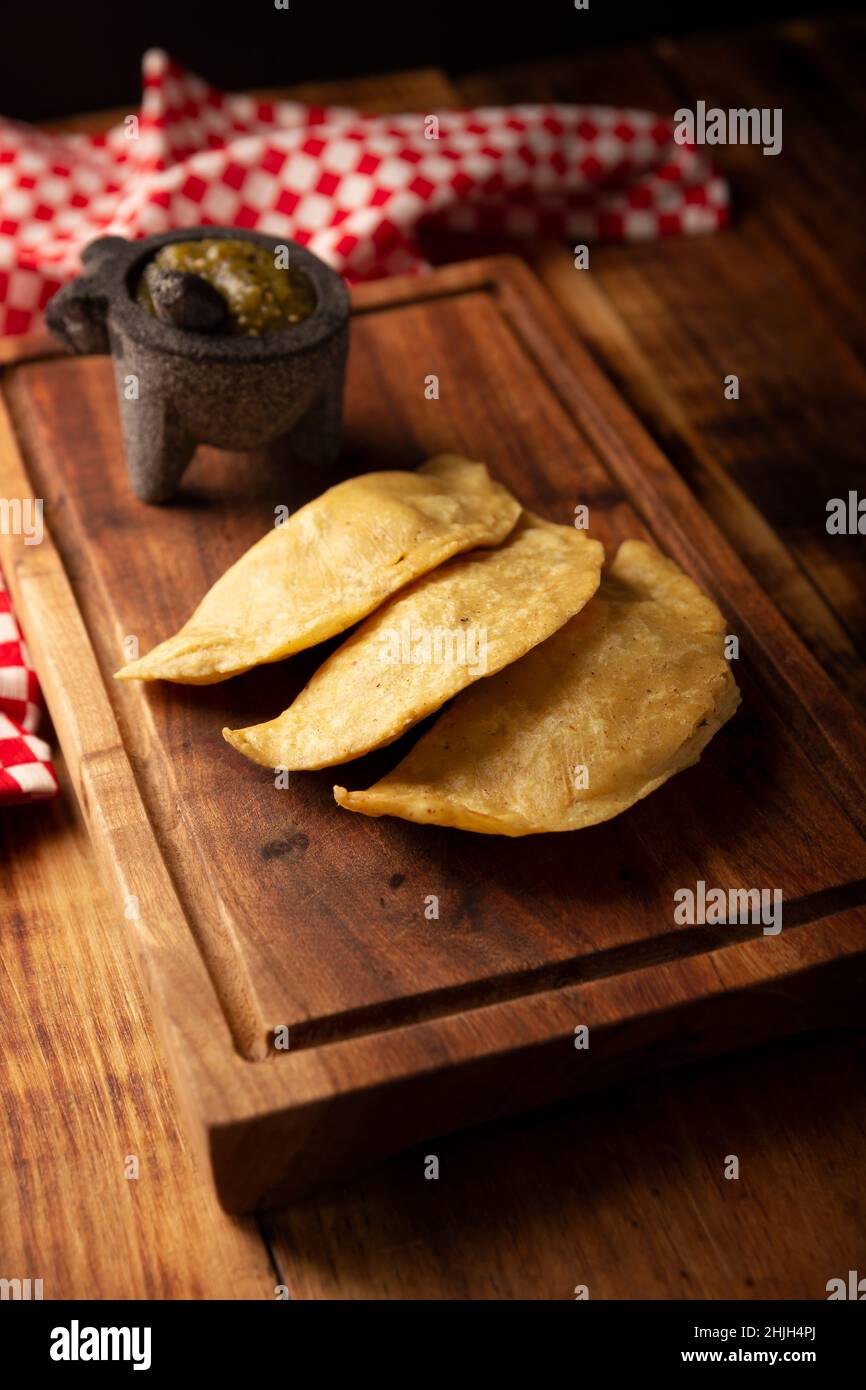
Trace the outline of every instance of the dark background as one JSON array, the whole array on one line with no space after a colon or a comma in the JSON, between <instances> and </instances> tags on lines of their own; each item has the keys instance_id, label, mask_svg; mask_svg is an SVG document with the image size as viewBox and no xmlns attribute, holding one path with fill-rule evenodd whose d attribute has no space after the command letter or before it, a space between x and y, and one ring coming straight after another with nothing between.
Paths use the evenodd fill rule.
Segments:
<instances>
[{"instance_id":1,"label":"dark background","mask_svg":"<svg viewBox=\"0 0 866 1390\"><path fill-rule=\"evenodd\" d=\"M361 0L290 0L289 11L275 11L273 0L240 0L234 4L152 0L9 0L0 24L0 114L20 119L35 120L139 103L141 53L150 46L162 46L183 64L221 88L239 90L437 65L452 74L507 65L592 47L674 34L727 29L824 11L818 0L731 0L700 4L699 0L591 1L589 10L576 12L572 0L403 0L402 4ZM842 3L831 8L838 13L861 7Z\"/></svg>"}]
</instances>

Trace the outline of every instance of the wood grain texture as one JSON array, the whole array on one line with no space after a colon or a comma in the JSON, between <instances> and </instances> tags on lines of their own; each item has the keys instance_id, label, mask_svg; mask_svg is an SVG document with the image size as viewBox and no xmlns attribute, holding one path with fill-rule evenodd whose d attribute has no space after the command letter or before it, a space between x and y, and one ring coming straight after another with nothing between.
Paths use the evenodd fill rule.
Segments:
<instances>
[{"instance_id":1,"label":"wood grain texture","mask_svg":"<svg viewBox=\"0 0 866 1390\"><path fill-rule=\"evenodd\" d=\"M827 1280L862 1266L866 1221L862 1176L866 1153L862 1039L830 1035L749 1051L548 1108L539 1114L485 1126L411 1150L353 1183L265 1218L282 1274L294 1298L307 1299L571 1300L577 1284L588 1285L590 1299L823 1299ZM739 1180L723 1177L729 1155L739 1158ZM439 1180L425 1179L426 1158L439 1158Z\"/></svg>"},{"instance_id":2,"label":"wood grain texture","mask_svg":"<svg viewBox=\"0 0 866 1390\"><path fill-rule=\"evenodd\" d=\"M108 362L92 359L21 363L9 373L6 388L17 432L76 598L53 551L12 550L11 579L82 799L121 901L136 900L139 938L184 1094L199 1119L224 1201L233 1208L291 1193L429 1132L561 1094L692 1049L723 1045L734 1007L752 1038L799 1025L801 1010L843 1016L866 941L862 914L866 853L856 825L865 743L857 719L773 610L519 263L492 260L444 270L423 283L397 280L356 293L343 472L409 464L447 447L481 458L533 509L567 522L577 502L589 503L593 530L611 548L625 536L649 534L723 603L742 641L747 710L712 746L700 767L625 816L564 845L558 836L508 843L386 821L342 819L332 804L329 773L294 778L288 793L275 793L271 777L239 761L217 736L222 725L248 723L285 704L316 655L203 690L112 685L126 635L147 645L180 624L203 590L267 528L276 504L298 505L325 483L273 481L248 460L203 453L177 506L154 511L133 500L126 487ZM698 880L782 888L790 930L772 943L755 928L673 930L673 890ZM603 1043L577 1076L567 1041L589 1009ZM7 491L21 465L9 430L4 449ZM293 1050L272 1054L269 1032L288 1026ZM426 402L422 383L430 370L440 375L440 401ZM787 1009L763 997L771 982L785 982ZM422 911L429 893L440 898L440 920L430 924Z\"/></svg>"},{"instance_id":3,"label":"wood grain texture","mask_svg":"<svg viewBox=\"0 0 866 1390\"><path fill-rule=\"evenodd\" d=\"M219 1209L207 1169L194 1163L140 985L127 924L98 880L89 839L61 764L62 798L23 810L0 808L0 1014L3 1024L0 1148L0 1275L43 1280L45 1299L273 1298L275 1278L255 1224L226 1217ZM139 1178L127 1179L124 1167L130 1154L138 1158Z\"/></svg>"},{"instance_id":4,"label":"wood grain texture","mask_svg":"<svg viewBox=\"0 0 866 1390\"><path fill-rule=\"evenodd\" d=\"M732 182L733 228L720 236L663 240L645 245L593 247L590 272L575 271L569 251L554 244L489 243L486 249L523 251L599 361L781 611L847 695L866 709L866 668L863 661L865 558L859 536L827 536L826 501L862 484L864 381L861 139L865 117L861 95L862 25L845 19L818 23L799 22L741 34L660 41L644 49L584 52L534 66L461 78L463 102L579 100L647 107L668 115L703 98L708 105L780 107L784 114L782 155L767 158L753 146L716 147L713 156ZM740 376L740 401L725 401L722 383L730 372ZM453 243L450 254L476 254L462 241Z\"/></svg>"}]
</instances>

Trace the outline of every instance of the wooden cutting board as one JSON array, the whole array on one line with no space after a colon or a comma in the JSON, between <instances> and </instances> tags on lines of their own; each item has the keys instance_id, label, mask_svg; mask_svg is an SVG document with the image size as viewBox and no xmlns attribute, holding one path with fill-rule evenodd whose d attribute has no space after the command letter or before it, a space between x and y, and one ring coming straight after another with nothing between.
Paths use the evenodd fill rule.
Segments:
<instances>
[{"instance_id":1,"label":"wooden cutting board","mask_svg":"<svg viewBox=\"0 0 866 1390\"><path fill-rule=\"evenodd\" d=\"M158 510L135 501L126 483L109 360L64 358L46 339L1 342L0 497L41 496L50 535L39 547L2 535L0 553L94 841L123 917L136 939L191 1130L209 1156L222 1202L231 1211L282 1201L422 1138L649 1069L791 1030L856 1019L866 975L865 728L765 597L519 261L496 257L355 290L342 476L381 467L409 467L444 449L480 459L530 508L567 525L582 503L610 553L627 536L651 538L715 597L739 643L743 707L694 767L615 821L578 833L511 840L345 814L331 800L335 771L292 775L287 790L224 744L219 730L269 718L287 705L321 659L321 650L206 688L114 683L128 637L145 649L177 628L220 573L273 524L275 506L296 508L334 479L264 477L256 459L201 451L175 504ZM674 891L697 885L782 890L784 930L765 936L761 926L675 926ZM366 786L402 755L402 743L338 770L346 786ZM589 1048L575 1048L575 1028L589 1025ZM435 374L439 399L424 389Z\"/></svg>"}]
</instances>

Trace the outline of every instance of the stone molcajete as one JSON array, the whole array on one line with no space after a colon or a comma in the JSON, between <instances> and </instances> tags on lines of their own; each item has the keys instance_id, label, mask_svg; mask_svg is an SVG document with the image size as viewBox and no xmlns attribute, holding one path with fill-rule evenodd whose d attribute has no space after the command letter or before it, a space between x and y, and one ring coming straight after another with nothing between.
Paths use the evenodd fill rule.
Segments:
<instances>
[{"instance_id":1,"label":"stone molcajete","mask_svg":"<svg viewBox=\"0 0 866 1390\"><path fill-rule=\"evenodd\" d=\"M339 453L350 303L342 278L309 251L290 241L238 229L199 227L176 230L133 243L117 236L98 239L85 248L82 273L53 297L45 311L48 326L74 353L112 353L130 483L135 494L146 503L170 500L199 443L237 451L264 449L275 467L326 468ZM213 329L208 332L189 331L152 315L136 299L136 290L145 267L163 246L205 238L209 240L250 240L288 258L292 271L302 271L314 288L315 306L307 317L289 327L252 336Z\"/></svg>"}]
</instances>

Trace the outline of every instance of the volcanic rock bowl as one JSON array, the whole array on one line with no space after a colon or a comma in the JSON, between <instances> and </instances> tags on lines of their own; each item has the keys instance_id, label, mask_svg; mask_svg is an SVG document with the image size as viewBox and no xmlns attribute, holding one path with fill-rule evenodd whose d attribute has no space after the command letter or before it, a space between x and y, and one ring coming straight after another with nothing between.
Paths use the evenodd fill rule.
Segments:
<instances>
[{"instance_id":1,"label":"volcanic rock bowl","mask_svg":"<svg viewBox=\"0 0 866 1390\"><path fill-rule=\"evenodd\" d=\"M325 469L339 453L350 303L341 277L305 248L283 239L234 228L196 227L181 229L134 242L118 237L99 238L83 251L83 272L54 296L46 310L46 323L68 348L77 353L112 353L130 485L137 497L150 504L170 500L199 443L239 451L264 449L274 468ZM290 268L303 271L313 284L317 303L310 316L291 327L255 336L189 332L160 321L135 301L135 290L145 265L165 244L201 239L250 239L274 251L288 246Z\"/></svg>"}]
</instances>

